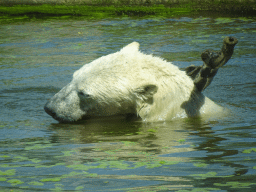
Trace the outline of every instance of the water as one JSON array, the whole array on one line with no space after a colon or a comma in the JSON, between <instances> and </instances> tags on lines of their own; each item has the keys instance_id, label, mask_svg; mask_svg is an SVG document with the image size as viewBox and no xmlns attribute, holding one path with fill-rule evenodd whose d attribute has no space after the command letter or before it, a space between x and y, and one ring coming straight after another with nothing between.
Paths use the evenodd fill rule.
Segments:
<instances>
[{"instance_id":1,"label":"water","mask_svg":"<svg viewBox=\"0 0 256 192\"><path fill-rule=\"evenodd\" d=\"M131 18L98 20L53 18L42 20L33 19L29 21L22 20L13 22L3 21L0 27L1 38L0 51L1 58L0 69L0 104L1 108L0 125L0 190L5 191L70 191L74 190L81 191L197 191L256 191L256 143L255 118L256 102L255 98L256 78L256 22L255 18L206 17L154 18L145 18L137 19ZM223 38L228 35L235 36L239 40L232 58L218 73L210 87L203 93L216 102L230 110L230 114L224 118L205 120L198 118L189 118L166 122L156 123L128 122L121 119L91 120L83 124L60 124L45 113L43 107L47 100L71 80L73 72L83 65L99 57L116 51L133 41L138 41L143 52L156 55L171 61L182 69L192 64L201 65L200 53L206 49L220 50Z\"/></svg>"}]
</instances>

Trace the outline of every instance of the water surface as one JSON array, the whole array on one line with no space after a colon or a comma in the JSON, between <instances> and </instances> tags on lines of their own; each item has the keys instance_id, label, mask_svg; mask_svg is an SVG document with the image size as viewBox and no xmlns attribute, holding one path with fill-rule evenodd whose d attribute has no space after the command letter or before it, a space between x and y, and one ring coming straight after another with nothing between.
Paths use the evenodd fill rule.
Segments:
<instances>
[{"instance_id":1,"label":"water surface","mask_svg":"<svg viewBox=\"0 0 256 192\"><path fill-rule=\"evenodd\" d=\"M256 49L256 18L206 17L152 18L123 18L99 20L54 18L42 20L34 19L28 21L4 22L0 27L1 38L0 51L0 104L1 108L0 125L0 189L4 191L48 191L52 190L63 191L216 191L256 191L256 134L255 127ZM182 69L192 64L201 65L200 53L206 49L220 50L224 36L235 36L239 40L232 58L218 73L214 81L203 93L219 104L230 110L230 115L216 119L186 118L169 122L149 123L126 121L121 119L91 120L83 124L60 124L45 113L43 107L47 100L71 80L73 72L83 65L97 58L117 51L127 44L136 41L140 43L140 48L144 53L156 55L174 63Z\"/></svg>"}]
</instances>

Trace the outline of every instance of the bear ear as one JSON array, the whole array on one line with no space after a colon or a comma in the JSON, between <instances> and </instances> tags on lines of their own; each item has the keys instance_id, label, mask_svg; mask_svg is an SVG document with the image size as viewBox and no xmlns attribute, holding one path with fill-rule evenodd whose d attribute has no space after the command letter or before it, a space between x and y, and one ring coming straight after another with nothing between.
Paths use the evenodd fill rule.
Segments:
<instances>
[{"instance_id":1,"label":"bear ear","mask_svg":"<svg viewBox=\"0 0 256 192\"><path fill-rule=\"evenodd\" d=\"M121 52L125 52L129 53L134 52L139 50L139 43L138 42L135 42L131 43L121 49Z\"/></svg>"},{"instance_id":2,"label":"bear ear","mask_svg":"<svg viewBox=\"0 0 256 192\"><path fill-rule=\"evenodd\" d=\"M156 85L148 84L150 85L145 85L138 88L136 88L134 92L137 98L139 98L139 99L151 104L153 103L153 95L157 92L158 88Z\"/></svg>"}]
</instances>

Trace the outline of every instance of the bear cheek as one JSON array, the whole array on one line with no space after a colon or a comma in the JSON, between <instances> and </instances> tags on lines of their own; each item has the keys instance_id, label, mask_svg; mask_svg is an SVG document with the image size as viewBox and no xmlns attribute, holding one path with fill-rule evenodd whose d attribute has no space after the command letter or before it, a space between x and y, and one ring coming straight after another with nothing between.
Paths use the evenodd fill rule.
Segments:
<instances>
[{"instance_id":1,"label":"bear cheek","mask_svg":"<svg viewBox=\"0 0 256 192\"><path fill-rule=\"evenodd\" d=\"M59 104L59 109L58 107L59 113L64 115L64 118L68 119L72 121L76 121L81 119L87 114L88 108L89 107L84 107L83 101L81 101L81 99L78 95L76 91L72 91L72 92L68 94L68 96L61 100L61 101Z\"/></svg>"},{"instance_id":2,"label":"bear cheek","mask_svg":"<svg viewBox=\"0 0 256 192\"><path fill-rule=\"evenodd\" d=\"M84 114L83 113L83 118L86 118L86 116L90 116L94 114L93 113L95 110L95 102L91 99L87 99L89 100L82 99L80 98L79 106L80 110L82 110Z\"/></svg>"}]
</instances>

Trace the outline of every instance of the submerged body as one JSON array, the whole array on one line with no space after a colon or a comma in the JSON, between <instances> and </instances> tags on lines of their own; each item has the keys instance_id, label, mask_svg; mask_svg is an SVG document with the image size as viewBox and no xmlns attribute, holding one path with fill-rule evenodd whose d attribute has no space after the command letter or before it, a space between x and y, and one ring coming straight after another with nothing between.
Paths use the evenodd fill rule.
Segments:
<instances>
[{"instance_id":1,"label":"submerged body","mask_svg":"<svg viewBox=\"0 0 256 192\"><path fill-rule=\"evenodd\" d=\"M201 93L196 87L193 80L185 71L181 71L177 66L158 57L144 54L139 51L139 43L133 42L122 49L118 52L99 58L90 63L85 65L73 74L73 80L52 98L45 106L45 111L55 119L61 122L73 122L89 118L110 116L135 114L144 121L167 121L175 118L196 116L201 115L208 114L212 115L222 113L223 108L216 104Z\"/></svg>"}]
</instances>

